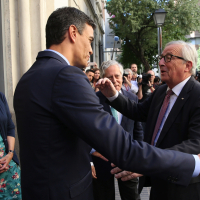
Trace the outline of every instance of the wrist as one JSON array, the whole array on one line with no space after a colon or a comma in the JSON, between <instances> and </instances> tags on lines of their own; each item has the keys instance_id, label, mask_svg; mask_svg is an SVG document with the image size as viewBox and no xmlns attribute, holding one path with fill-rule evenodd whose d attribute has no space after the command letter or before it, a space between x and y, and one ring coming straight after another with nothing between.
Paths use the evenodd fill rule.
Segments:
<instances>
[{"instance_id":1,"label":"wrist","mask_svg":"<svg viewBox=\"0 0 200 200\"><path fill-rule=\"evenodd\" d=\"M8 150L8 153L13 154L14 154L14 150Z\"/></svg>"}]
</instances>

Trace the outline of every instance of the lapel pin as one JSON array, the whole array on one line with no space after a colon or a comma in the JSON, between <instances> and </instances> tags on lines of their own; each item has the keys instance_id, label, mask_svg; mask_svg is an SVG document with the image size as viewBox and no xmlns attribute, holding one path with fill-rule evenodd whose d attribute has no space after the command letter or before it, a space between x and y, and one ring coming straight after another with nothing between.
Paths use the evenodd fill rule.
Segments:
<instances>
[{"instance_id":1,"label":"lapel pin","mask_svg":"<svg viewBox=\"0 0 200 200\"><path fill-rule=\"evenodd\" d=\"M180 98L183 100L184 100L184 98Z\"/></svg>"}]
</instances>

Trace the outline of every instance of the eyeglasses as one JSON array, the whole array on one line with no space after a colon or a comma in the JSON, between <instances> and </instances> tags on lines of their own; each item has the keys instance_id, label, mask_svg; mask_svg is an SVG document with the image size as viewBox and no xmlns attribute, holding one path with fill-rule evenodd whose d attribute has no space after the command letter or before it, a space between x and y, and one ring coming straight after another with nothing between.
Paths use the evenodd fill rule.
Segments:
<instances>
[{"instance_id":1,"label":"eyeglasses","mask_svg":"<svg viewBox=\"0 0 200 200\"><path fill-rule=\"evenodd\" d=\"M170 62L172 58L173 55L174 57L187 61L183 58L175 55L170 54L166 54L165 56L162 55L157 58L159 58L159 62L163 57L165 62Z\"/></svg>"}]
</instances>

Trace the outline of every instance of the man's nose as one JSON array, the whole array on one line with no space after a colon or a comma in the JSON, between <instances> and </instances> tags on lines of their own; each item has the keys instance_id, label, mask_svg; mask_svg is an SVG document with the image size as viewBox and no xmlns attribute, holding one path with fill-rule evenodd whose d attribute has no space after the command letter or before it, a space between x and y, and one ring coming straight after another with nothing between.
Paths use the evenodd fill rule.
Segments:
<instances>
[{"instance_id":1,"label":"man's nose","mask_svg":"<svg viewBox=\"0 0 200 200\"><path fill-rule=\"evenodd\" d=\"M91 56L93 54L93 50L91 44L90 46L90 49L89 52Z\"/></svg>"},{"instance_id":2,"label":"man's nose","mask_svg":"<svg viewBox=\"0 0 200 200\"><path fill-rule=\"evenodd\" d=\"M164 56L159 62L159 66L161 66L165 65Z\"/></svg>"},{"instance_id":3,"label":"man's nose","mask_svg":"<svg viewBox=\"0 0 200 200\"><path fill-rule=\"evenodd\" d=\"M116 84L116 79L113 75L112 80L113 85L115 82Z\"/></svg>"}]
</instances>

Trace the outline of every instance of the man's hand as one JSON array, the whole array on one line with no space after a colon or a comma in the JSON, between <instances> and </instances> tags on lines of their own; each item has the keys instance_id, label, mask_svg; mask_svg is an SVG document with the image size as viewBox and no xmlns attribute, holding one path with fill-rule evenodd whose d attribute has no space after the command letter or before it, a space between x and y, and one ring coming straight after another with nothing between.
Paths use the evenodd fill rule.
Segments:
<instances>
[{"instance_id":1,"label":"man's hand","mask_svg":"<svg viewBox=\"0 0 200 200\"><path fill-rule=\"evenodd\" d=\"M106 158L98 152L96 151L92 153L92 155L100 158L104 160L104 161L108 161L108 159Z\"/></svg>"},{"instance_id":2,"label":"man's hand","mask_svg":"<svg viewBox=\"0 0 200 200\"><path fill-rule=\"evenodd\" d=\"M126 83L128 83L128 80L126 76L123 76L125 84Z\"/></svg>"},{"instance_id":3,"label":"man's hand","mask_svg":"<svg viewBox=\"0 0 200 200\"><path fill-rule=\"evenodd\" d=\"M96 175L96 171L94 165L91 165L92 177L96 179L97 179Z\"/></svg>"},{"instance_id":4,"label":"man's hand","mask_svg":"<svg viewBox=\"0 0 200 200\"><path fill-rule=\"evenodd\" d=\"M99 89L103 94L103 95L107 97L111 97L115 95L117 91L116 90L112 82L107 78L102 78L104 79L100 79L97 83L95 87L98 88L99 88Z\"/></svg>"},{"instance_id":5,"label":"man's hand","mask_svg":"<svg viewBox=\"0 0 200 200\"><path fill-rule=\"evenodd\" d=\"M128 171L123 171L119 168L117 167L111 170L111 174L115 174L115 178L121 178L122 181L126 181L139 177L144 176L141 174L139 174ZM112 164L110 165L113 167L116 165Z\"/></svg>"}]
</instances>

